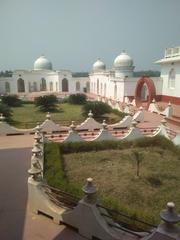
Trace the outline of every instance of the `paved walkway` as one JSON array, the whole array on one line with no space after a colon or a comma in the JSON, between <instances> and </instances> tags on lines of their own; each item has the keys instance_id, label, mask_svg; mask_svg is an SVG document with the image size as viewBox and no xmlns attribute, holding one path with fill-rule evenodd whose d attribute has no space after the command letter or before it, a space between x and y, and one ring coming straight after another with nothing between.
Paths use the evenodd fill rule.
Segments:
<instances>
[{"instance_id":1,"label":"paved walkway","mask_svg":"<svg viewBox=\"0 0 180 240\"><path fill-rule=\"evenodd\" d=\"M0 178L0 239L5 240L82 240L86 239L82 237L75 232L68 228L63 225L57 225L52 222L52 220L45 217L41 215L36 215L31 213L28 208L27 197L27 178L28 176L27 171L30 166L31 149L33 140L32 136L12 136L10 137L0 137L0 171L1 169ZM23 146L23 148L18 148L19 146Z\"/></svg>"},{"instance_id":2,"label":"paved walkway","mask_svg":"<svg viewBox=\"0 0 180 240\"><path fill-rule=\"evenodd\" d=\"M10 149L8 148L12 149L27 148L27 147L32 148L33 142L34 142L33 135L16 135L12 136L0 136L0 149Z\"/></svg>"}]
</instances>

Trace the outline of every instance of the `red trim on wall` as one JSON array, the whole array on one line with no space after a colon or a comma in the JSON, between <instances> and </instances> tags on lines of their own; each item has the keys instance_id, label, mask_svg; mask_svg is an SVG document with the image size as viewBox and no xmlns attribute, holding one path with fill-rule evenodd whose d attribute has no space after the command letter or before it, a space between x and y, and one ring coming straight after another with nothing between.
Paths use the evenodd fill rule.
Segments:
<instances>
[{"instance_id":1,"label":"red trim on wall","mask_svg":"<svg viewBox=\"0 0 180 240\"><path fill-rule=\"evenodd\" d=\"M169 102L171 102L173 104L180 105L180 97L176 97L164 95L157 95L156 97L156 101Z\"/></svg>"}]
</instances>

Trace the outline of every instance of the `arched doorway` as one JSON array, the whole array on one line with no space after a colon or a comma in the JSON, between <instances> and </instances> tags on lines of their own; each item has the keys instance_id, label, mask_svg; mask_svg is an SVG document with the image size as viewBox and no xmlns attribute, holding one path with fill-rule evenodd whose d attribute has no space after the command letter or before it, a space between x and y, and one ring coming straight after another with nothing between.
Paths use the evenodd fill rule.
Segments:
<instances>
[{"instance_id":1,"label":"arched doorway","mask_svg":"<svg viewBox=\"0 0 180 240\"><path fill-rule=\"evenodd\" d=\"M114 98L116 101L117 97L117 85L115 83L114 88Z\"/></svg>"},{"instance_id":2,"label":"arched doorway","mask_svg":"<svg viewBox=\"0 0 180 240\"><path fill-rule=\"evenodd\" d=\"M49 87L50 91L53 91L53 84L52 80L49 84Z\"/></svg>"},{"instance_id":3,"label":"arched doorway","mask_svg":"<svg viewBox=\"0 0 180 240\"><path fill-rule=\"evenodd\" d=\"M20 77L17 81L17 86L18 92L25 92L25 84L23 79L21 78Z\"/></svg>"},{"instance_id":4,"label":"arched doorway","mask_svg":"<svg viewBox=\"0 0 180 240\"><path fill-rule=\"evenodd\" d=\"M97 79L97 93L99 96L99 79Z\"/></svg>"},{"instance_id":5,"label":"arched doorway","mask_svg":"<svg viewBox=\"0 0 180 240\"><path fill-rule=\"evenodd\" d=\"M104 96L106 96L106 82L104 85Z\"/></svg>"},{"instance_id":6,"label":"arched doorway","mask_svg":"<svg viewBox=\"0 0 180 240\"><path fill-rule=\"evenodd\" d=\"M35 82L33 82L33 91L36 92L37 92L37 83Z\"/></svg>"},{"instance_id":7,"label":"arched doorway","mask_svg":"<svg viewBox=\"0 0 180 240\"><path fill-rule=\"evenodd\" d=\"M90 84L88 80L86 83L86 91L89 92L90 90Z\"/></svg>"},{"instance_id":8,"label":"arched doorway","mask_svg":"<svg viewBox=\"0 0 180 240\"><path fill-rule=\"evenodd\" d=\"M69 90L68 85L68 81L65 77L62 81L62 92L68 92Z\"/></svg>"},{"instance_id":9,"label":"arched doorway","mask_svg":"<svg viewBox=\"0 0 180 240\"><path fill-rule=\"evenodd\" d=\"M76 91L79 92L80 90L80 82L78 80L76 83Z\"/></svg>"},{"instance_id":10,"label":"arched doorway","mask_svg":"<svg viewBox=\"0 0 180 240\"><path fill-rule=\"evenodd\" d=\"M5 82L5 91L6 93L10 93L10 83L9 82Z\"/></svg>"},{"instance_id":11,"label":"arched doorway","mask_svg":"<svg viewBox=\"0 0 180 240\"><path fill-rule=\"evenodd\" d=\"M135 98L136 106L139 107L140 107L142 104L144 108L148 109L149 106L153 99L155 99L156 95L156 91L155 86L153 80L147 77L141 77L137 82L135 92ZM142 99L142 97L144 97L147 99Z\"/></svg>"},{"instance_id":12,"label":"arched doorway","mask_svg":"<svg viewBox=\"0 0 180 240\"><path fill-rule=\"evenodd\" d=\"M41 78L41 82L40 87L41 91L46 91L47 90L46 87L47 89L46 84L46 79L45 78Z\"/></svg>"},{"instance_id":13,"label":"arched doorway","mask_svg":"<svg viewBox=\"0 0 180 240\"><path fill-rule=\"evenodd\" d=\"M141 100L143 101L147 101L148 99L148 91L147 86L145 83L142 87L141 94Z\"/></svg>"}]
</instances>

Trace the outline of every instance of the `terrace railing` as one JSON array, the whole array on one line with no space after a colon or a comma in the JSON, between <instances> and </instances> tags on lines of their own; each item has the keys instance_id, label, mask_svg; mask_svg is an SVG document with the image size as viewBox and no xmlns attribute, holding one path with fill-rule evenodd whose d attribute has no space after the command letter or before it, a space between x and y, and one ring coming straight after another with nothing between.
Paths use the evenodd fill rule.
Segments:
<instances>
[{"instance_id":1,"label":"terrace railing","mask_svg":"<svg viewBox=\"0 0 180 240\"><path fill-rule=\"evenodd\" d=\"M127 215L124 213L106 207L98 203L96 206L97 206L99 210L101 215L107 218L113 219L116 224L112 224L110 220L106 222L112 227L118 228L134 235L141 236L138 232L143 232L150 233L152 232L148 229L156 228L157 226L150 223L148 223L135 217ZM77 206L78 202L82 199L81 198L74 195L66 192L60 189L55 188L50 186L46 184L43 184L44 191L47 195L50 200L58 206L72 209ZM104 213L101 209L105 209L108 213L108 214ZM138 233L133 233L136 231Z\"/></svg>"}]
</instances>

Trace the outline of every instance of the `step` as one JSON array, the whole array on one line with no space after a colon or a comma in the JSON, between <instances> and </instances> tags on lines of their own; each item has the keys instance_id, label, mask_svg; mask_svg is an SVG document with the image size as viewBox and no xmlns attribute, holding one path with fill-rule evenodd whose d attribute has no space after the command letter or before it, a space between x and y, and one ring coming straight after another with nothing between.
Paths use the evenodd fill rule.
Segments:
<instances>
[{"instance_id":1,"label":"step","mask_svg":"<svg viewBox=\"0 0 180 240\"><path fill-rule=\"evenodd\" d=\"M173 125L180 126L180 118L168 117L170 118L166 118L166 119L168 123L172 123Z\"/></svg>"},{"instance_id":2,"label":"step","mask_svg":"<svg viewBox=\"0 0 180 240\"><path fill-rule=\"evenodd\" d=\"M180 121L180 116L174 115L170 116L174 119L176 119Z\"/></svg>"}]
</instances>

